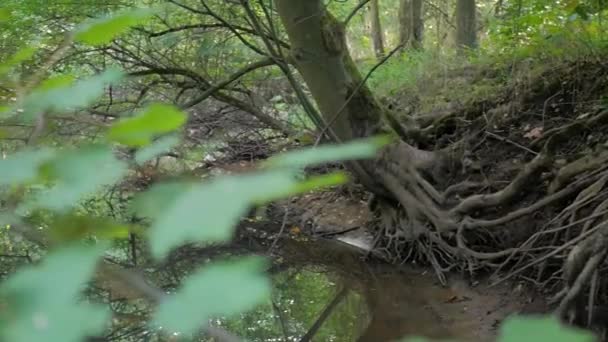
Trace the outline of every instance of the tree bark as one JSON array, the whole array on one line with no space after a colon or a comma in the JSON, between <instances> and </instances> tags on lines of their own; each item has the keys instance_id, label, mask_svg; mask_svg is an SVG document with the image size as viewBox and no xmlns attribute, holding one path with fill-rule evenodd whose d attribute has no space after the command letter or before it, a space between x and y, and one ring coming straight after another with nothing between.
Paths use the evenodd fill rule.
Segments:
<instances>
[{"instance_id":1,"label":"tree bark","mask_svg":"<svg viewBox=\"0 0 608 342\"><path fill-rule=\"evenodd\" d=\"M416 49L422 48L422 44L424 27L424 23L422 15L422 0L400 0L399 17L399 38L400 44L406 47L410 47Z\"/></svg>"},{"instance_id":2,"label":"tree bark","mask_svg":"<svg viewBox=\"0 0 608 342\"><path fill-rule=\"evenodd\" d=\"M382 109L367 86L362 83L362 78L347 50L343 25L334 18L325 8L321 0L294 1L290 0L276 0L276 7L291 43L291 53L294 64L304 80L318 106L327 130L337 142L344 142L354 139L372 136L379 133ZM371 191L382 189L375 178L372 163L353 163L351 168L358 179Z\"/></svg>"},{"instance_id":3,"label":"tree bark","mask_svg":"<svg viewBox=\"0 0 608 342\"><path fill-rule=\"evenodd\" d=\"M411 46L416 49L421 49L423 40L424 25L422 13L422 0L412 0L412 19L413 35L412 39Z\"/></svg>"},{"instance_id":4,"label":"tree bark","mask_svg":"<svg viewBox=\"0 0 608 342\"><path fill-rule=\"evenodd\" d=\"M379 0L371 0L370 5L371 33L374 52L377 59L381 59L385 54L384 47L384 40L381 22L380 16L379 5Z\"/></svg>"},{"instance_id":5,"label":"tree bark","mask_svg":"<svg viewBox=\"0 0 608 342\"><path fill-rule=\"evenodd\" d=\"M362 78L348 52L345 42L343 26L327 11L320 0L295 1L291 0L277 0L277 9L292 45L292 56L296 67L306 83L322 114L325 121L340 140L347 141L356 138L367 137L374 134L378 131L382 110L369 89L366 85L361 85Z\"/></svg>"},{"instance_id":6,"label":"tree bark","mask_svg":"<svg viewBox=\"0 0 608 342\"><path fill-rule=\"evenodd\" d=\"M406 46L409 44L410 39L412 35L412 28L411 24L413 20L411 8L412 8L412 0L400 0L399 17L399 41L401 45Z\"/></svg>"},{"instance_id":7,"label":"tree bark","mask_svg":"<svg viewBox=\"0 0 608 342\"><path fill-rule=\"evenodd\" d=\"M465 48L473 49L477 47L477 38L476 8L475 0L457 0L456 9L456 46L460 49L467 49Z\"/></svg>"}]
</instances>

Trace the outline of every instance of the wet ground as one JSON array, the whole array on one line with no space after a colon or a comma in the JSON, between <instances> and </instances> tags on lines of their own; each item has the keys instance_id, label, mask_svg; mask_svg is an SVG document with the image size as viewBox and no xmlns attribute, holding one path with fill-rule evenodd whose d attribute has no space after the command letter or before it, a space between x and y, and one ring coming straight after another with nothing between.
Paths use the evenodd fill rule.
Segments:
<instances>
[{"instance_id":1,"label":"wet ground","mask_svg":"<svg viewBox=\"0 0 608 342\"><path fill-rule=\"evenodd\" d=\"M272 270L273 292L272 300L245 315L223 322L226 328L251 341L394 341L406 336L421 336L439 339L454 339L464 341L493 341L500 321L512 313L541 311L545 308L542 303L533 300L534 296L516 283L506 284L490 288L483 279L472 284L459 275L450 275L449 286L441 286L432 272L423 268L388 265L364 259L367 240L356 235L342 239L349 244L336 240L318 239L312 240L292 228L288 239L282 239L271 252L274 261Z\"/></svg>"}]
</instances>

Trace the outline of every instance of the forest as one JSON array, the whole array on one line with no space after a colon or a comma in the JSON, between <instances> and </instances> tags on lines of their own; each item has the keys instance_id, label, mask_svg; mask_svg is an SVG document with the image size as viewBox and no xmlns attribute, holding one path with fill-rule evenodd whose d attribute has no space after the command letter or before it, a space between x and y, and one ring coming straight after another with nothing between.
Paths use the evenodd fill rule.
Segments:
<instances>
[{"instance_id":1,"label":"forest","mask_svg":"<svg viewBox=\"0 0 608 342\"><path fill-rule=\"evenodd\" d=\"M1 0L0 5L0 342L221 341L502 341L608 341L608 133L608 0Z\"/></svg>"}]
</instances>

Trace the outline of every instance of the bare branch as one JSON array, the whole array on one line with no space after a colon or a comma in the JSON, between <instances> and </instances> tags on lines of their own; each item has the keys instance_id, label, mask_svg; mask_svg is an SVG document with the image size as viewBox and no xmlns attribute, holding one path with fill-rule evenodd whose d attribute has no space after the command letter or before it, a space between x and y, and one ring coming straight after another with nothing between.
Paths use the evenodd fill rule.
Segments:
<instances>
[{"instance_id":1,"label":"bare branch","mask_svg":"<svg viewBox=\"0 0 608 342\"><path fill-rule=\"evenodd\" d=\"M369 0L362 0L349 14L342 24L345 26L347 26L350 21L358 12L360 10L368 3L371 1Z\"/></svg>"},{"instance_id":2,"label":"bare branch","mask_svg":"<svg viewBox=\"0 0 608 342\"><path fill-rule=\"evenodd\" d=\"M267 58L251 64L233 74L227 79L221 82L216 85L209 88L200 95L194 99L181 106L183 108L189 108L203 101L213 94L217 91L223 88L245 75L251 72L264 67L268 66L275 65L274 60Z\"/></svg>"}]
</instances>

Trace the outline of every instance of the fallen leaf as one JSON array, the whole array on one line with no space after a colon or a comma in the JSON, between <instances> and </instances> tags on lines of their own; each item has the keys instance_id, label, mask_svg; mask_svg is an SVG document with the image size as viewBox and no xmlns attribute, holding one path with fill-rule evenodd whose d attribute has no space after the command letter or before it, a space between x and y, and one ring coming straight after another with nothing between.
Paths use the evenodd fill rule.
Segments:
<instances>
[{"instance_id":1,"label":"fallen leaf","mask_svg":"<svg viewBox=\"0 0 608 342\"><path fill-rule=\"evenodd\" d=\"M541 127L536 127L532 129L525 134L524 133L524 138L531 139L537 139L542 137L543 135L543 128Z\"/></svg>"}]
</instances>

